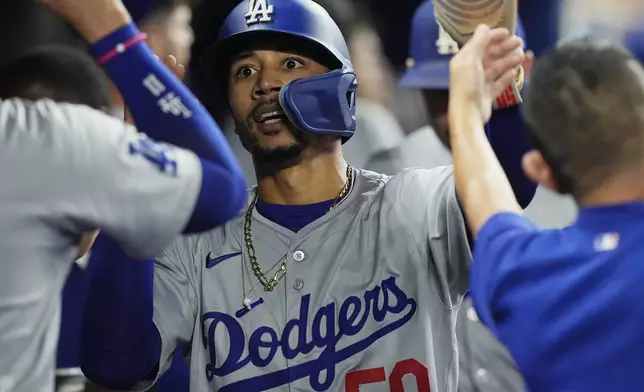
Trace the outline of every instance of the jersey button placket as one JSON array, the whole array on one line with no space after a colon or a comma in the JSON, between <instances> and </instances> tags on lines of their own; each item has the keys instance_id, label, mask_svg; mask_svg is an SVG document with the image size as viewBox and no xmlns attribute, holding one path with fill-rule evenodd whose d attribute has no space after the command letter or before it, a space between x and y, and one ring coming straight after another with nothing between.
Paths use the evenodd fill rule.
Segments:
<instances>
[{"instance_id":1,"label":"jersey button placket","mask_svg":"<svg viewBox=\"0 0 644 392\"><path fill-rule=\"evenodd\" d=\"M296 263L300 263L303 262L306 257L306 253L304 253L304 251L300 249L296 249L295 251L291 253L291 256ZM294 280L293 281L293 289L297 293L301 292L304 287L304 281L303 279L298 277ZM293 269L299 269L294 265L293 265Z\"/></svg>"},{"instance_id":2,"label":"jersey button placket","mask_svg":"<svg viewBox=\"0 0 644 392\"><path fill-rule=\"evenodd\" d=\"M308 262L310 261L306 250L302 248L300 244L293 243L288 256L289 262L287 275L290 279L290 286L287 292L287 302L290 304L298 304L298 306L291 306L288 310L289 316L287 321L301 318L300 309L302 305L302 299L314 287L307 287L307 280L309 276L311 266ZM287 359L287 363L289 367L297 365L306 359L301 354L293 358ZM293 350L298 344L298 333L308 333L305 331L300 331L292 334L290 346ZM289 385L289 391L300 389Z\"/></svg>"}]
</instances>

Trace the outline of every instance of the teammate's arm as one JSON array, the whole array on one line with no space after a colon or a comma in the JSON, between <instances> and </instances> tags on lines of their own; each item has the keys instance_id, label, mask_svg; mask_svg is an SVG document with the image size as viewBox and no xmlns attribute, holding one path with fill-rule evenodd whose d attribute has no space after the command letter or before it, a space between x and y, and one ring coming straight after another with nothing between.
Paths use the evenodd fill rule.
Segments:
<instances>
[{"instance_id":1,"label":"teammate's arm","mask_svg":"<svg viewBox=\"0 0 644 392\"><path fill-rule=\"evenodd\" d=\"M78 160L68 165L77 181L94 185L97 193L85 192L80 194L91 194L91 200L81 200L87 207L88 216L75 217L79 225L100 227L113 236L130 252L137 251L136 257L145 258L154 254L178 233L200 231L216 226L236 215L246 200L245 179L217 125L196 99L166 67L154 57L130 19L120 1L109 0L42 0L73 23L92 46L92 50L121 91L139 130L154 138L196 151L198 158L191 152L160 145L141 135L134 135L133 129L120 127L122 132L102 150L95 148L103 136L98 133L120 128L114 121L89 112L80 115L69 112L60 120L83 134L72 145L72 152ZM92 146L85 154L73 146ZM88 127L98 131L93 134L77 128Z\"/></svg>"},{"instance_id":2,"label":"teammate's arm","mask_svg":"<svg viewBox=\"0 0 644 392\"><path fill-rule=\"evenodd\" d=\"M473 37L451 61L449 114L450 128L450 142L453 152L456 188L472 234L475 238L482 225L493 215L506 211L519 213L521 209L505 174L485 134L484 123L491 116L491 101L496 95L498 91L503 89L513 77L513 67L522 61L522 57L515 55L507 55L508 48L515 49L512 45L521 45L518 41L507 38L507 32L479 28ZM496 46L499 50L504 49L503 56L495 56L487 49L491 46ZM487 69L483 70L483 63L487 63Z\"/></svg>"},{"instance_id":3,"label":"teammate's arm","mask_svg":"<svg viewBox=\"0 0 644 392\"><path fill-rule=\"evenodd\" d=\"M178 239L155 260L136 262L128 257L110 237L101 235L96 242L89 265L88 274L92 277L83 317L81 340L81 366L85 375L95 383L117 390L146 390L170 366L177 344L191 341L194 326L197 298L194 285L196 272L192 263L183 259L192 257L193 252L186 238Z\"/></svg>"},{"instance_id":4,"label":"teammate's arm","mask_svg":"<svg viewBox=\"0 0 644 392\"><path fill-rule=\"evenodd\" d=\"M191 150L199 156L202 170L202 188L187 228L191 232L207 229L226 220L238 212L246 197L246 184L241 171L222 133L212 118L198 101L180 81L157 59L143 41L134 44L124 52L107 59L119 45L136 40L140 33L133 24L128 24L113 31L93 44L91 50L100 61L104 61L104 67L121 92L138 129L152 138ZM232 186L221 181L221 174L228 176L236 182Z\"/></svg>"},{"instance_id":5,"label":"teammate's arm","mask_svg":"<svg viewBox=\"0 0 644 392\"><path fill-rule=\"evenodd\" d=\"M153 323L153 300L154 260L131 260L112 239L102 233L95 242L87 270L90 281L81 324L80 349L81 367L85 376L97 384L115 390L124 390L129 389L152 373L159 359L161 347L160 337Z\"/></svg>"},{"instance_id":6,"label":"teammate's arm","mask_svg":"<svg viewBox=\"0 0 644 392\"><path fill-rule=\"evenodd\" d=\"M206 215L201 222L214 226L236 216L245 201L245 180L223 167L210 162L209 169L192 152L155 142L119 120L87 107L43 101L31 104L11 100L4 105L18 124L23 124L30 129L46 129L51 132L39 134L38 160L48 164L37 167L39 178L57 179L48 190L48 204L62 218L56 221L57 229L75 236L92 229L99 228L117 240L129 254L137 258L146 258L154 255L180 233L203 228L208 225L194 224L196 215ZM213 212L208 212L198 206L198 199L208 196Z\"/></svg>"}]
</instances>

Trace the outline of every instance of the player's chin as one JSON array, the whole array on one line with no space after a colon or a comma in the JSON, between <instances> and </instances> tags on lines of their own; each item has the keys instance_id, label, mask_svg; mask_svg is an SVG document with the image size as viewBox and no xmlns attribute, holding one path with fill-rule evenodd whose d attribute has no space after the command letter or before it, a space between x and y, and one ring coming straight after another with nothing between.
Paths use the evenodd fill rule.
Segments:
<instances>
[{"instance_id":1,"label":"player's chin","mask_svg":"<svg viewBox=\"0 0 644 392\"><path fill-rule=\"evenodd\" d=\"M297 142L297 139L291 126L285 121L276 121L278 122L262 123L256 123L254 127L254 132L261 148L270 150L271 149L277 149L287 147Z\"/></svg>"}]
</instances>

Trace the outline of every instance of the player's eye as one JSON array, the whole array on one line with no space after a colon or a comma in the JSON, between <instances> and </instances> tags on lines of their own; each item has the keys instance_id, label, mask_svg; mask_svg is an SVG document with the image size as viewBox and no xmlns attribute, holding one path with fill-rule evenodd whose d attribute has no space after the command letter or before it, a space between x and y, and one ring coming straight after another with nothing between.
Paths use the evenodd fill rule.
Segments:
<instances>
[{"instance_id":1,"label":"player's eye","mask_svg":"<svg viewBox=\"0 0 644 392\"><path fill-rule=\"evenodd\" d=\"M247 78L257 73L257 70L249 66L240 66L235 76L239 79Z\"/></svg>"},{"instance_id":2,"label":"player's eye","mask_svg":"<svg viewBox=\"0 0 644 392\"><path fill-rule=\"evenodd\" d=\"M304 66L304 64L302 60L294 58L289 58L284 61L283 67L289 69L296 69Z\"/></svg>"}]
</instances>

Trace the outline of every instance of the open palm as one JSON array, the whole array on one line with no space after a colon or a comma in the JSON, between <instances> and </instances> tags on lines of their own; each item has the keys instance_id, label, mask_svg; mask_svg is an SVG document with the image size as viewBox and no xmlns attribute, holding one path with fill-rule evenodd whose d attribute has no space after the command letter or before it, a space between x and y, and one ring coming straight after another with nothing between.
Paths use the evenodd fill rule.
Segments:
<instances>
[{"instance_id":1,"label":"open palm","mask_svg":"<svg viewBox=\"0 0 644 392\"><path fill-rule=\"evenodd\" d=\"M521 49L522 41L517 37L511 36L506 28L491 29L481 24L476 30L472 39L465 44L458 54L454 56L450 62L450 96L460 101L464 100L474 104L480 112L483 121L487 122L491 115L493 102L509 85L515 77L517 71L524 60L525 56Z\"/></svg>"}]
</instances>

